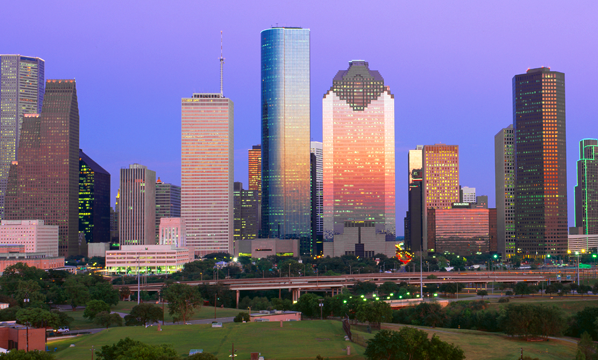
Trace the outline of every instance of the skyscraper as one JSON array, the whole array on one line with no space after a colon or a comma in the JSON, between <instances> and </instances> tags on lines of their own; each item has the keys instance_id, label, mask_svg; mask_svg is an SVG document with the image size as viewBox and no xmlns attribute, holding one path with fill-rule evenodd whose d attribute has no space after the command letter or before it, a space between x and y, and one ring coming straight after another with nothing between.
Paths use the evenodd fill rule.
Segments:
<instances>
[{"instance_id":1,"label":"skyscraper","mask_svg":"<svg viewBox=\"0 0 598 360\"><path fill-rule=\"evenodd\" d=\"M259 211L259 199L257 190L244 190L241 182L234 182L234 240L236 241L241 240L254 239L258 237Z\"/></svg>"},{"instance_id":2,"label":"skyscraper","mask_svg":"<svg viewBox=\"0 0 598 360\"><path fill-rule=\"evenodd\" d=\"M468 203L472 204L476 202L476 189L471 187L463 186L464 187L460 187L460 197L459 202Z\"/></svg>"},{"instance_id":3,"label":"skyscraper","mask_svg":"<svg viewBox=\"0 0 598 360\"><path fill-rule=\"evenodd\" d=\"M513 121L515 136L515 167L516 171L515 200L515 224L517 252L523 256L542 257L548 254L557 255L565 254L568 242L567 204L565 104L565 74L553 71L547 68L528 69L525 74L515 75L513 79Z\"/></svg>"},{"instance_id":4,"label":"skyscraper","mask_svg":"<svg viewBox=\"0 0 598 360\"><path fill-rule=\"evenodd\" d=\"M395 216L395 177L394 98L378 71L370 70L367 62L360 60L350 61L348 70L340 70L333 80L333 85L323 97L323 151L324 240L330 240L341 234L346 221L368 221L373 222L377 232L386 234L387 239L395 240L396 235Z\"/></svg>"},{"instance_id":5,"label":"skyscraper","mask_svg":"<svg viewBox=\"0 0 598 360\"><path fill-rule=\"evenodd\" d=\"M577 184L575 187L575 226L583 228L583 234L598 234L598 139L584 139L580 141L579 156L577 163Z\"/></svg>"},{"instance_id":6,"label":"skyscraper","mask_svg":"<svg viewBox=\"0 0 598 360\"><path fill-rule=\"evenodd\" d=\"M250 149L248 151L248 178L249 190L256 191L258 192L261 202L261 193L262 189L261 174L262 167L261 156L261 145L255 145Z\"/></svg>"},{"instance_id":7,"label":"skyscraper","mask_svg":"<svg viewBox=\"0 0 598 360\"><path fill-rule=\"evenodd\" d=\"M9 220L43 219L46 225L59 225L59 251L62 256L86 254L86 245L83 240L80 244L78 235L79 225L79 114L75 80L47 80L41 114L25 114L19 141L18 161L14 161L10 168L6 202L5 218Z\"/></svg>"},{"instance_id":8,"label":"skyscraper","mask_svg":"<svg viewBox=\"0 0 598 360\"><path fill-rule=\"evenodd\" d=\"M155 214L156 208L155 204L156 198L156 173L145 166L138 164L132 164L127 168L121 168L120 172L119 237L120 245L156 245Z\"/></svg>"},{"instance_id":9,"label":"skyscraper","mask_svg":"<svg viewBox=\"0 0 598 360\"><path fill-rule=\"evenodd\" d=\"M262 151L262 237L306 239L311 238L310 167L310 29L287 27L276 27L261 31Z\"/></svg>"},{"instance_id":10,"label":"skyscraper","mask_svg":"<svg viewBox=\"0 0 598 360\"><path fill-rule=\"evenodd\" d=\"M195 254L202 256L210 253L221 252L233 253L234 207L233 203L234 145L234 106L231 100L218 93L201 93L182 99L182 116L181 203L181 217L185 219L187 240L187 245L195 248Z\"/></svg>"},{"instance_id":11,"label":"skyscraper","mask_svg":"<svg viewBox=\"0 0 598 360\"><path fill-rule=\"evenodd\" d=\"M436 145L427 145L423 146L422 161L423 174L422 191L423 233L424 245L424 250L435 251L435 243L433 238L428 236L428 209L451 209L453 204L459 201L459 149L457 145L434 144Z\"/></svg>"},{"instance_id":12,"label":"skyscraper","mask_svg":"<svg viewBox=\"0 0 598 360\"><path fill-rule=\"evenodd\" d=\"M316 220L316 229L315 227L316 234L323 235L323 146L322 142L311 141L311 153L315 155L315 207L316 205L315 211L317 219Z\"/></svg>"},{"instance_id":13,"label":"skyscraper","mask_svg":"<svg viewBox=\"0 0 598 360\"><path fill-rule=\"evenodd\" d=\"M171 184L162 182L159 177L156 183L156 239L157 241L159 238L160 218L175 218L181 216L181 187Z\"/></svg>"},{"instance_id":14,"label":"skyscraper","mask_svg":"<svg viewBox=\"0 0 598 360\"><path fill-rule=\"evenodd\" d=\"M79 154L79 232L83 234L87 243L94 242L110 242L111 237L110 232L111 227L110 222L110 174L88 156L80 149Z\"/></svg>"},{"instance_id":15,"label":"skyscraper","mask_svg":"<svg viewBox=\"0 0 598 360\"><path fill-rule=\"evenodd\" d=\"M4 218L5 205L4 207L10 166L12 162L18 159L19 140L24 114L37 114L41 113L44 91L44 69L45 63L43 59L32 57L26 57L19 55L0 55L0 219Z\"/></svg>"},{"instance_id":16,"label":"skyscraper","mask_svg":"<svg viewBox=\"0 0 598 360\"><path fill-rule=\"evenodd\" d=\"M515 242L515 166L514 137L513 124L501 130L495 135L495 179L497 226L497 251L505 257L511 256L515 254L516 247Z\"/></svg>"},{"instance_id":17,"label":"skyscraper","mask_svg":"<svg viewBox=\"0 0 598 360\"><path fill-rule=\"evenodd\" d=\"M415 251L421 251L423 247L422 232L422 222L423 218L422 209L422 161L423 145L417 145L415 149L408 151L408 210L406 214L404 228L405 244L408 249Z\"/></svg>"}]
</instances>

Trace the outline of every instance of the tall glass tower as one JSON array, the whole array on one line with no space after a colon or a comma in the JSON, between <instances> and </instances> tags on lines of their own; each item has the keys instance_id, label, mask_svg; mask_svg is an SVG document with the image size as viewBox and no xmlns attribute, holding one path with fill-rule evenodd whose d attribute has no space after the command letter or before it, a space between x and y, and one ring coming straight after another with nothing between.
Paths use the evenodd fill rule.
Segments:
<instances>
[{"instance_id":1,"label":"tall glass tower","mask_svg":"<svg viewBox=\"0 0 598 360\"><path fill-rule=\"evenodd\" d=\"M395 240L396 233L395 216L395 176L394 97L378 71L370 70L367 61L351 61L348 70L339 71L333 80L332 86L323 97L323 173L324 241L332 241L335 235L343 234L345 221L370 221L374 223L377 232L386 234L388 240Z\"/></svg>"},{"instance_id":2,"label":"tall glass tower","mask_svg":"<svg viewBox=\"0 0 598 360\"><path fill-rule=\"evenodd\" d=\"M310 241L311 234L310 173L310 33L309 29L286 27L275 27L261 31L262 128L262 236L273 238L291 238Z\"/></svg>"},{"instance_id":3,"label":"tall glass tower","mask_svg":"<svg viewBox=\"0 0 598 360\"><path fill-rule=\"evenodd\" d=\"M575 227L583 227L583 234L598 234L598 157L598 139L582 139L579 145L579 159L577 162L577 184L575 187Z\"/></svg>"},{"instance_id":4,"label":"tall glass tower","mask_svg":"<svg viewBox=\"0 0 598 360\"><path fill-rule=\"evenodd\" d=\"M497 251L505 257L509 257L515 254L516 247L515 238L515 198L514 133L512 124L505 128L501 129L495 136L495 181L497 220Z\"/></svg>"},{"instance_id":5,"label":"tall glass tower","mask_svg":"<svg viewBox=\"0 0 598 360\"><path fill-rule=\"evenodd\" d=\"M517 254L527 257L543 257L547 255L565 255L568 245L568 235L566 157L565 74L543 67L529 70L524 74L515 75L512 81L513 87L513 124L515 139L515 225Z\"/></svg>"},{"instance_id":6,"label":"tall glass tower","mask_svg":"<svg viewBox=\"0 0 598 360\"><path fill-rule=\"evenodd\" d=\"M36 57L26 57L19 55L0 55L0 219L4 219L5 199L10 166L13 161L17 160L20 135L24 114L41 114L44 91L44 60Z\"/></svg>"}]
</instances>

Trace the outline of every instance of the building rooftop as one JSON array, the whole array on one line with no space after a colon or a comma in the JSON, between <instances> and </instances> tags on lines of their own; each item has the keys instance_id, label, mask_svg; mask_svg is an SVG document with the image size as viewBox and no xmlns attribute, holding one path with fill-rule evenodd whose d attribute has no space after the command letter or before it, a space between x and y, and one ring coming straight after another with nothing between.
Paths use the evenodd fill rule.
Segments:
<instances>
[{"instance_id":1,"label":"building rooftop","mask_svg":"<svg viewBox=\"0 0 598 360\"><path fill-rule=\"evenodd\" d=\"M83 160L95 173L99 173L103 174L110 175L107 171L98 164L82 151L82 149L79 149L79 154L80 160Z\"/></svg>"}]
</instances>

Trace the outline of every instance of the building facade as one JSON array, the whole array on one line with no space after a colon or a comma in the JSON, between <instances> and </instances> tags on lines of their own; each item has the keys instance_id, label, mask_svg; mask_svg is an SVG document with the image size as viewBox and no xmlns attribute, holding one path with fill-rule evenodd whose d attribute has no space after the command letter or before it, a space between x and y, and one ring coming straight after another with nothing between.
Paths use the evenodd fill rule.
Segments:
<instances>
[{"instance_id":1,"label":"building facade","mask_svg":"<svg viewBox=\"0 0 598 360\"><path fill-rule=\"evenodd\" d=\"M283 27L275 27L261 31L261 55L262 149L262 237L290 239L311 239L310 163L310 29Z\"/></svg>"},{"instance_id":2,"label":"building facade","mask_svg":"<svg viewBox=\"0 0 598 360\"><path fill-rule=\"evenodd\" d=\"M315 214L316 218L315 227L315 232L317 236L323 236L323 142L311 141L311 153L315 155L315 178L312 173L312 181L315 185L314 189L315 193L315 200Z\"/></svg>"},{"instance_id":3,"label":"building facade","mask_svg":"<svg viewBox=\"0 0 598 360\"><path fill-rule=\"evenodd\" d=\"M341 235L347 221L367 221L375 224L376 231L381 231L388 240L395 240L396 235L395 212L395 156L394 127L394 97L378 71L370 70L367 61L350 61L349 69L338 72L333 81L333 85L323 97L323 165L324 241L330 241Z\"/></svg>"},{"instance_id":4,"label":"building facade","mask_svg":"<svg viewBox=\"0 0 598 360\"><path fill-rule=\"evenodd\" d=\"M20 263L43 270L55 269L60 268L64 268L65 264L65 257L58 257L42 252L26 252L25 247L27 245L5 244L7 245L2 244L0 247L0 274L4 272L7 267Z\"/></svg>"},{"instance_id":5,"label":"building facade","mask_svg":"<svg viewBox=\"0 0 598 360\"><path fill-rule=\"evenodd\" d=\"M87 254L86 243L79 239L79 121L78 103L75 80L47 80L41 114L25 114L20 134L18 160L11 164L5 207L5 218L9 220L35 219L44 220L46 225L59 225L59 250L60 256L83 255Z\"/></svg>"},{"instance_id":6,"label":"building facade","mask_svg":"<svg viewBox=\"0 0 598 360\"><path fill-rule=\"evenodd\" d=\"M515 142L513 126L512 124L505 128L500 130L495 136L495 182L496 198L497 220L497 252L501 254L504 258L514 255L516 250L515 235Z\"/></svg>"},{"instance_id":7,"label":"building facade","mask_svg":"<svg viewBox=\"0 0 598 360\"><path fill-rule=\"evenodd\" d=\"M459 202L465 203L469 203L471 204L476 203L476 190L477 189L465 186L460 188L460 198Z\"/></svg>"},{"instance_id":8,"label":"building facade","mask_svg":"<svg viewBox=\"0 0 598 360\"><path fill-rule=\"evenodd\" d=\"M242 240L253 239L258 238L259 230L260 201L259 200L258 190L244 190L241 182L234 182L234 238L235 242Z\"/></svg>"},{"instance_id":9,"label":"building facade","mask_svg":"<svg viewBox=\"0 0 598 360\"><path fill-rule=\"evenodd\" d=\"M162 218L179 218L181 215L181 187L171 184L162 182L159 177L156 183L156 240L158 240L160 236L160 222Z\"/></svg>"},{"instance_id":10,"label":"building facade","mask_svg":"<svg viewBox=\"0 0 598 360\"><path fill-rule=\"evenodd\" d=\"M236 248L235 256L243 256L253 258L266 258L270 256L300 257L300 244L298 239L276 239L274 238L268 239L258 238L239 242Z\"/></svg>"},{"instance_id":11,"label":"building facade","mask_svg":"<svg viewBox=\"0 0 598 360\"><path fill-rule=\"evenodd\" d=\"M181 214L187 225L187 244L195 248L196 254L202 256L210 253L221 252L233 253L234 208L233 204L234 162L234 109L233 102L221 94L193 94L192 98L182 98L182 105Z\"/></svg>"},{"instance_id":12,"label":"building facade","mask_svg":"<svg viewBox=\"0 0 598 360\"><path fill-rule=\"evenodd\" d=\"M435 238L428 235L428 231L430 228L427 217L429 213L428 209L451 209L454 203L459 202L459 149L457 145L434 144L436 145L424 145L422 153L422 167L423 171L422 188L422 210L423 216L422 223L422 227L424 243L424 250L431 251L436 251L434 243L429 240Z\"/></svg>"},{"instance_id":13,"label":"building facade","mask_svg":"<svg viewBox=\"0 0 598 360\"><path fill-rule=\"evenodd\" d=\"M261 145L255 145L250 149L248 151L248 189L253 191L257 191L261 202L262 185L261 178L262 164Z\"/></svg>"},{"instance_id":14,"label":"building facade","mask_svg":"<svg viewBox=\"0 0 598 360\"><path fill-rule=\"evenodd\" d=\"M513 79L513 126L515 138L515 216L516 253L525 257L543 257L547 255L566 255L568 236L566 156L565 74L544 68L528 69L525 74L515 75Z\"/></svg>"},{"instance_id":15,"label":"building facade","mask_svg":"<svg viewBox=\"0 0 598 360\"><path fill-rule=\"evenodd\" d=\"M346 255L350 255L357 256L361 258L372 258L377 254L383 254L390 258L396 255L396 245L400 244L395 240L389 242L384 232L379 229L384 225L369 221L347 221L344 225L341 234L336 235L333 242L323 242L323 256L338 257Z\"/></svg>"},{"instance_id":16,"label":"building facade","mask_svg":"<svg viewBox=\"0 0 598 360\"><path fill-rule=\"evenodd\" d=\"M416 148L408 151L408 208L404 222L404 232L406 248L413 251L419 251L423 250L422 227L423 216L422 211L422 184L423 176L422 172L423 164L422 156L423 154L423 145L417 145Z\"/></svg>"},{"instance_id":17,"label":"building facade","mask_svg":"<svg viewBox=\"0 0 598 360\"><path fill-rule=\"evenodd\" d=\"M19 55L0 55L0 177L0 219L4 219L4 205L8 183L9 172L11 163L17 160L20 134L25 114L41 114L44 92L45 61L36 57L27 57Z\"/></svg>"},{"instance_id":18,"label":"building facade","mask_svg":"<svg viewBox=\"0 0 598 360\"><path fill-rule=\"evenodd\" d=\"M96 242L110 242L111 238L110 229L110 174L88 156L80 149L79 152L79 232L83 234L87 243Z\"/></svg>"},{"instance_id":19,"label":"building facade","mask_svg":"<svg viewBox=\"0 0 598 360\"><path fill-rule=\"evenodd\" d=\"M575 226L583 228L583 234L598 234L598 156L597 152L598 148L598 139L582 139L579 145L579 159L577 162L577 183L575 187Z\"/></svg>"},{"instance_id":20,"label":"building facade","mask_svg":"<svg viewBox=\"0 0 598 360\"><path fill-rule=\"evenodd\" d=\"M0 244L8 245L12 244L25 245L24 252L31 253L35 253L40 252L52 257L58 257L59 253L58 239L59 235L59 230L57 225L45 225L43 220L2 220L0 227Z\"/></svg>"},{"instance_id":21,"label":"building facade","mask_svg":"<svg viewBox=\"0 0 598 360\"><path fill-rule=\"evenodd\" d=\"M186 225L184 219L179 217L170 218L166 217L160 218L159 239L158 245L173 245L177 247L187 247L186 238Z\"/></svg>"},{"instance_id":22,"label":"building facade","mask_svg":"<svg viewBox=\"0 0 598 360\"><path fill-rule=\"evenodd\" d=\"M437 209L429 208L428 211L428 243L433 245L437 253L441 253L448 252L460 255L469 255L479 253L485 253L489 252L490 232L489 218L490 219L489 209L451 208L453 209Z\"/></svg>"},{"instance_id":23,"label":"building facade","mask_svg":"<svg viewBox=\"0 0 598 360\"><path fill-rule=\"evenodd\" d=\"M193 251L183 247L177 247L174 245L123 245L120 250L106 251L105 269L108 274L165 274L177 272L182 270L185 264L194 260L194 256ZM153 230L153 221L151 229Z\"/></svg>"},{"instance_id":24,"label":"building facade","mask_svg":"<svg viewBox=\"0 0 598 360\"><path fill-rule=\"evenodd\" d=\"M145 166L138 164L132 164L127 168L120 168L119 229L119 240L121 248L125 245L156 245L155 227L156 173Z\"/></svg>"}]
</instances>

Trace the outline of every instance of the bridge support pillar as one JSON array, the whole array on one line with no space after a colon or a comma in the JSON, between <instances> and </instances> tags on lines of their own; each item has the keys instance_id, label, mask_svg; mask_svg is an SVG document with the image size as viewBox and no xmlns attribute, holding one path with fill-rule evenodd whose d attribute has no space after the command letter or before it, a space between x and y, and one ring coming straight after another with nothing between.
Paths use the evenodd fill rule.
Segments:
<instances>
[{"instance_id":1,"label":"bridge support pillar","mask_svg":"<svg viewBox=\"0 0 598 360\"><path fill-rule=\"evenodd\" d=\"M300 296L300 289L292 289L292 299L293 303L297 302Z\"/></svg>"},{"instance_id":2,"label":"bridge support pillar","mask_svg":"<svg viewBox=\"0 0 598 360\"><path fill-rule=\"evenodd\" d=\"M236 309L240 308L239 307L239 303L240 291L238 290L236 290Z\"/></svg>"}]
</instances>

